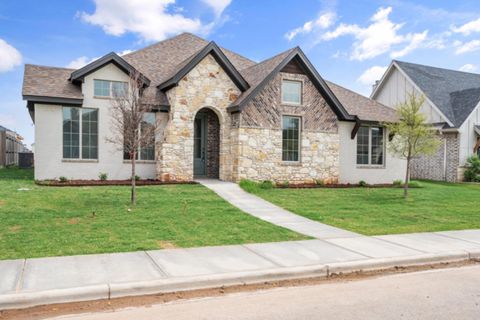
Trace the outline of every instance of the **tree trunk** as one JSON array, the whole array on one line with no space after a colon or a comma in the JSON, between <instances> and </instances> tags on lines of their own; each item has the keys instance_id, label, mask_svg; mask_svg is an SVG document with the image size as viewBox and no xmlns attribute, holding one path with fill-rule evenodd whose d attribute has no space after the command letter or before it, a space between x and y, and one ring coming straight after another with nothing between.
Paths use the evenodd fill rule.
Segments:
<instances>
[{"instance_id":1,"label":"tree trunk","mask_svg":"<svg viewBox=\"0 0 480 320\"><path fill-rule=\"evenodd\" d=\"M136 152L133 152L132 155L132 160L131 165L132 163L131 182L131 205L135 206L136 202L136 180L135 178L136 174L135 170L136 160Z\"/></svg>"},{"instance_id":2,"label":"tree trunk","mask_svg":"<svg viewBox=\"0 0 480 320\"><path fill-rule=\"evenodd\" d=\"M410 173L410 156L408 156L407 159L407 167L405 180L404 187L404 198L406 199L408 196L408 188Z\"/></svg>"}]
</instances>

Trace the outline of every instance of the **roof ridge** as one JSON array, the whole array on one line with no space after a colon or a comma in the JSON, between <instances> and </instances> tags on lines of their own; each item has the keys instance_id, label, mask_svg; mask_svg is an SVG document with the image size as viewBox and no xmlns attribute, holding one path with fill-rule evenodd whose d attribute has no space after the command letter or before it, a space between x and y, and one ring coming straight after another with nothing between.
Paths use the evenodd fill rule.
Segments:
<instances>
[{"instance_id":1,"label":"roof ridge","mask_svg":"<svg viewBox=\"0 0 480 320\"><path fill-rule=\"evenodd\" d=\"M26 67L27 66L31 66L47 68L56 69L66 70L73 71L77 70L77 69L62 67L55 66L43 65L27 63L23 65Z\"/></svg>"},{"instance_id":2,"label":"roof ridge","mask_svg":"<svg viewBox=\"0 0 480 320\"><path fill-rule=\"evenodd\" d=\"M172 37L164 39L165 40L158 41L147 46L128 53L122 56L123 57L127 57L134 54L145 50L156 46L163 43L168 42L170 41L187 35L192 36L200 40L204 41L208 43L209 41L194 34L189 32L183 32L181 33L176 35Z\"/></svg>"},{"instance_id":3,"label":"roof ridge","mask_svg":"<svg viewBox=\"0 0 480 320\"><path fill-rule=\"evenodd\" d=\"M454 72L468 74L474 75L480 77L480 73L469 72L465 71L457 70L446 68L433 66L424 64L410 62L398 60L393 59L395 60L392 61L399 63L409 64L412 65L419 66L436 69L445 70L450 72Z\"/></svg>"}]
</instances>

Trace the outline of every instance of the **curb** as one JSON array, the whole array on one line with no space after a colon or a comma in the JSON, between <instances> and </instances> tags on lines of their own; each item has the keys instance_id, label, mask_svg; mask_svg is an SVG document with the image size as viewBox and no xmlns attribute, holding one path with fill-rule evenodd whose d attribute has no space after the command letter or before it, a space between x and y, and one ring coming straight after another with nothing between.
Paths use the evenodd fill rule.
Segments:
<instances>
[{"instance_id":1,"label":"curb","mask_svg":"<svg viewBox=\"0 0 480 320\"><path fill-rule=\"evenodd\" d=\"M426 254L389 258L378 258L363 260L297 267L287 267L252 271L166 279L158 279L149 281L103 284L90 286L43 291L0 295L0 310L17 309L49 304L87 301L153 294L187 291L236 285L256 284L262 282L288 280L307 278L329 277L333 275L354 273L364 271L383 270L398 267L422 266L440 263L449 263L476 260L480 260L480 249L470 251L454 251L437 254Z\"/></svg>"}]
</instances>

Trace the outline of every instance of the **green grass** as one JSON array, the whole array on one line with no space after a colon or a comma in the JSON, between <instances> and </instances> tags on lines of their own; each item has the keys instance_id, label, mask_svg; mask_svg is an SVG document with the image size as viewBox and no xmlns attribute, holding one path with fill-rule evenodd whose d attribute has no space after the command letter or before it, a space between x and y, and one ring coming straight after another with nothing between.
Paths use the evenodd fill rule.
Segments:
<instances>
[{"instance_id":1,"label":"green grass","mask_svg":"<svg viewBox=\"0 0 480 320\"><path fill-rule=\"evenodd\" d=\"M4 259L130 251L156 249L164 247L189 247L306 239L301 235L278 227L248 215L235 208L201 185L138 186L138 205L129 212L129 187L121 186L75 187L57 187L39 186L34 184L32 170L13 169L0 169L0 259Z\"/></svg>"},{"instance_id":2,"label":"green grass","mask_svg":"<svg viewBox=\"0 0 480 320\"><path fill-rule=\"evenodd\" d=\"M410 190L410 197L406 200L402 199L403 190L399 188L356 188L330 189L326 188L308 189L265 189L249 184L246 190L255 194L286 209L308 218L324 223L367 235L438 231L480 228L480 185L466 184L455 184L421 181L419 186Z\"/></svg>"}]
</instances>

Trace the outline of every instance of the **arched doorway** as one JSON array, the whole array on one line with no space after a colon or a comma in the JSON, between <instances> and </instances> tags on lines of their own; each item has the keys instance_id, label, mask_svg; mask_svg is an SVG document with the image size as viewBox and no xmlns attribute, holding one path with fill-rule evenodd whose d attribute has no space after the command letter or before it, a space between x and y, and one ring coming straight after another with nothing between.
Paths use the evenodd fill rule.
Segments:
<instances>
[{"instance_id":1,"label":"arched doorway","mask_svg":"<svg viewBox=\"0 0 480 320\"><path fill-rule=\"evenodd\" d=\"M194 153L193 157L194 173L194 177L215 178L219 178L220 159L219 155L220 151L220 122L216 113L212 110L208 108L203 108L195 115L194 126Z\"/></svg>"}]
</instances>

